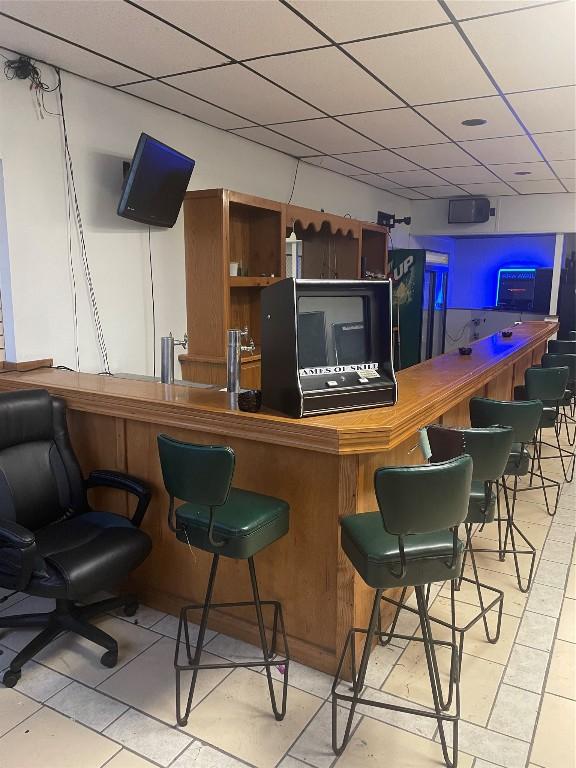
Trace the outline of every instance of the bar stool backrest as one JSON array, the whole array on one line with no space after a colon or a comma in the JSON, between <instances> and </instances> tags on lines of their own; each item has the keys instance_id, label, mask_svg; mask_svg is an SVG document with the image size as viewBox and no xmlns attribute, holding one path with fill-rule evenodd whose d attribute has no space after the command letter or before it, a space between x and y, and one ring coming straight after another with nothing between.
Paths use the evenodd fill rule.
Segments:
<instances>
[{"instance_id":1,"label":"bar stool backrest","mask_svg":"<svg viewBox=\"0 0 576 768\"><path fill-rule=\"evenodd\" d=\"M550 353L576 354L576 340L549 340L548 342L547 351Z\"/></svg>"},{"instance_id":2,"label":"bar stool backrest","mask_svg":"<svg viewBox=\"0 0 576 768\"><path fill-rule=\"evenodd\" d=\"M569 368L568 381L570 385L576 383L576 351L574 354L558 353L547 353L542 356L541 361L542 368L548 368L565 367Z\"/></svg>"},{"instance_id":3,"label":"bar stool backrest","mask_svg":"<svg viewBox=\"0 0 576 768\"><path fill-rule=\"evenodd\" d=\"M525 372L525 379L526 395L529 400L539 399L543 401L551 401L556 402L563 399L568 381L569 371L568 367L549 367L545 368L541 367L535 368L530 367Z\"/></svg>"},{"instance_id":4,"label":"bar stool backrest","mask_svg":"<svg viewBox=\"0 0 576 768\"><path fill-rule=\"evenodd\" d=\"M157 439L164 484L172 500L176 498L186 502L212 507L221 506L227 499L231 484L235 466L235 453L230 447L224 446L197 445L177 440L167 435L160 434Z\"/></svg>"},{"instance_id":5,"label":"bar stool backrest","mask_svg":"<svg viewBox=\"0 0 576 768\"><path fill-rule=\"evenodd\" d=\"M466 519L472 478L472 458L466 454L448 461L435 464L398 467L384 467L375 471L374 480L376 496L386 531L392 535L401 536L412 534L425 534L455 528Z\"/></svg>"},{"instance_id":6,"label":"bar stool backrest","mask_svg":"<svg viewBox=\"0 0 576 768\"><path fill-rule=\"evenodd\" d=\"M484 428L470 428L446 427L439 425L432 425L426 428L433 462L441 461L465 453L471 456L473 460L473 480L489 483L497 481L503 474L508 461L512 446L514 434L512 427L493 426Z\"/></svg>"},{"instance_id":7,"label":"bar stool backrest","mask_svg":"<svg viewBox=\"0 0 576 768\"><path fill-rule=\"evenodd\" d=\"M496 425L512 427L514 435L513 442L524 444L531 443L538 428L543 410L543 404L541 400L512 401L502 401L479 397L475 397L470 400L469 410L472 427L488 427Z\"/></svg>"},{"instance_id":8,"label":"bar stool backrest","mask_svg":"<svg viewBox=\"0 0 576 768\"><path fill-rule=\"evenodd\" d=\"M572 330L568 332L568 340L576 341L576 330Z\"/></svg>"}]
</instances>

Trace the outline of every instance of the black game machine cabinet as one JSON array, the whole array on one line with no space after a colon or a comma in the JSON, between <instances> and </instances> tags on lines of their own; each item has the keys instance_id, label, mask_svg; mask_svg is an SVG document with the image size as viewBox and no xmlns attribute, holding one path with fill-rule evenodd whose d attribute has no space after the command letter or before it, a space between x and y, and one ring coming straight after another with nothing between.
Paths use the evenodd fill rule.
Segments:
<instances>
[{"instance_id":1,"label":"black game machine cabinet","mask_svg":"<svg viewBox=\"0 0 576 768\"><path fill-rule=\"evenodd\" d=\"M294 417L298 417L392 405L397 401L397 386L393 365L392 345L391 280L319 280L290 278L278 282L262 290L261 357L262 401L265 406Z\"/></svg>"}]
</instances>

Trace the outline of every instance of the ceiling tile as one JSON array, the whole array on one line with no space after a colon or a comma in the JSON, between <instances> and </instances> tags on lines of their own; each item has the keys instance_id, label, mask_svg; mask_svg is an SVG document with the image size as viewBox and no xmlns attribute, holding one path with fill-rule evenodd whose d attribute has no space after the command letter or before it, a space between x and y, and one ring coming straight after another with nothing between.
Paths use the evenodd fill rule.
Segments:
<instances>
[{"instance_id":1,"label":"ceiling tile","mask_svg":"<svg viewBox=\"0 0 576 768\"><path fill-rule=\"evenodd\" d=\"M396 184L409 187L442 185L444 181L425 169L418 169L418 170L398 172L388 172L384 174L385 178L395 182Z\"/></svg>"},{"instance_id":2,"label":"ceiling tile","mask_svg":"<svg viewBox=\"0 0 576 768\"><path fill-rule=\"evenodd\" d=\"M410 103L427 103L479 96L493 95L496 91L453 26L447 26L413 32L406 35L383 38L346 45L348 51Z\"/></svg>"},{"instance_id":3,"label":"ceiling tile","mask_svg":"<svg viewBox=\"0 0 576 768\"><path fill-rule=\"evenodd\" d=\"M391 148L411 146L443 142L445 138L441 133L408 108L368 112L340 117L341 121L365 134L383 145Z\"/></svg>"},{"instance_id":4,"label":"ceiling tile","mask_svg":"<svg viewBox=\"0 0 576 768\"><path fill-rule=\"evenodd\" d=\"M305 157L304 162L312 164L325 169L329 170L348 176L354 176L358 175L359 170L358 168L341 161L330 156L323 155L316 157Z\"/></svg>"},{"instance_id":5,"label":"ceiling tile","mask_svg":"<svg viewBox=\"0 0 576 768\"><path fill-rule=\"evenodd\" d=\"M319 115L318 111L278 88L240 65L233 65L224 67L167 78L166 81L193 94L206 99L258 123L272 123L309 118Z\"/></svg>"},{"instance_id":6,"label":"ceiling tile","mask_svg":"<svg viewBox=\"0 0 576 768\"><path fill-rule=\"evenodd\" d=\"M456 166L464 166L469 165L473 162L468 154L457 145L452 143L443 143L416 147L404 148L398 150L399 154L426 168L444 168Z\"/></svg>"},{"instance_id":7,"label":"ceiling tile","mask_svg":"<svg viewBox=\"0 0 576 768\"><path fill-rule=\"evenodd\" d=\"M274 126L275 130L293 139L316 147L325 154L341 154L345 152L354 152L378 148L374 143L350 130L345 126L330 118L320 119L289 123Z\"/></svg>"},{"instance_id":8,"label":"ceiling tile","mask_svg":"<svg viewBox=\"0 0 576 768\"><path fill-rule=\"evenodd\" d=\"M575 5L571 2L529 8L522 12L489 17L461 23L464 31L502 89L506 92L563 85L572 85L575 81L574 37L575 21Z\"/></svg>"},{"instance_id":9,"label":"ceiling tile","mask_svg":"<svg viewBox=\"0 0 576 768\"><path fill-rule=\"evenodd\" d=\"M566 131L564 132L558 132L535 134L533 137L548 160L559 160L572 159L576 158L576 131Z\"/></svg>"},{"instance_id":10,"label":"ceiling tile","mask_svg":"<svg viewBox=\"0 0 576 768\"><path fill-rule=\"evenodd\" d=\"M474 196L489 196L491 197L509 195L515 195L516 193L513 189L506 184L498 181L498 182L472 184L463 184L462 187L467 191Z\"/></svg>"},{"instance_id":11,"label":"ceiling tile","mask_svg":"<svg viewBox=\"0 0 576 768\"><path fill-rule=\"evenodd\" d=\"M326 40L279 2L263 2L259 0L217 0L185 0L139 0L140 5L217 48L233 58L242 59L326 44Z\"/></svg>"},{"instance_id":12,"label":"ceiling tile","mask_svg":"<svg viewBox=\"0 0 576 768\"><path fill-rule=\"evenodd\" d=\"M435 125L455 140L460 140L518 135L522 134L522 130L511 111L500 96L493 96L474 99L470 99L418 106L418 111L426 117ZM468 126L462 125L463 120L478 118L487 120L486 125L476 126Z\"/></svg>"},{"instance_id":13,"label":"ceiling tile","mask_svg":"<svg viewBox=\"0 0 576 768\"><path fill-rule=\"evenodd\" d=\"M332 0L290 0L293 6L334 40L338 42L391 33L436 24L446 23L448 18L439 5L428 0L386 0L386 2L376 2L372 0L355 0L351 2L336 2Z\"/></svg>"},{"instance_id":14,"label":"ceiling tile","mask_svg":"<svg viewBox=\"0 0 576 768\"><path fill-rule=\"evenodd\" d=\"M96 55L85 51L72 45L58 40L47 34L34 30L19 23L3 17L0 24L0 44L10 50L35 58L50 62L63 69L108 85L115 85L138 77L137 73L132 70L108 61Z\"/></svg>"},{"instance_id":15,"label":"ceiling tile","mask_svg":"<svg viewBox=\"0 0 576 768\"><path fill-rule=\"evenodd\" d=\"M442 185L438 186L417 188L417 190L434 198L440 198L462 196L464 191L458 187L451 185Z\"/></svg>"},{"instance_id":16,"label":"ceiling tile","mask_svg":"<svg viewBox=\"0 0 576 768\"><path fill-rule=\"evenodd\" d=\"M294 156L299 157L312 154L316 150L280 135L264 127L256 126L232 131L239 136L261 143L269 147Z\"/></svg>"},{"instance_id":17,"label":"ceiling tile","mask_svg":"<svg viewBox=\"0 0 576 768\"><path fill-rule=\"evenodd\" d=\"M571 178L573 179L562 179L563 183L568 190L568 191L572 193L576 193L576 179Z\"/></svg>"},{"instance_id":18,"label":"ceiling tile","mask_svg":"<svg viewBox=\"0 0 576 768\"><path fill-rule=\"evenodd\" d=\"M560 193L565 191L559 181L555 180L542 180L538 181L520 181L510 182L512 187L522 194L555 193Z\"/></svg>"},{"instance_id":19,"label":"ceiling tile","mask_svg":"<svg viewBox=\"0 0 576 768\"><path fill-rule=\"evenodd\" d=\"M378 173L389 171L395 171L414 170L418 167L413 163L387 150L376 150L366 152L345 154L340 156L342 160L349 162L367 171Z\"/></svg>"},{"instance_id":20,"label":"ceiling tile","mask_svg":"<svg viewBox=\"0 0 576 768\"><path fill-rule=\"evenodd\" d=\"M457 184L466 184L496 181L495 175L482 166L478 165L471 165L466 167L459 167L438 169L437 173L450 182Z\"/></svg>"},{"instance_id":21,"label":"ceiling tile","mask_svg":"<svg viewBox=\"0 0 576 768\"><path fill-rule=\"evenodd\" d=\"M398 196L414 200L419 200L430 199L428 195L425 195L413 189L399 188L391 188L390 192Z\"/></svg>"},{"instance_id":22,"label":"ceiling tile","mask_svg":"<svg viewBox=\"0 0 576 768\"><path fill-rule=\"evenodd\" d=\"M531 163L511 163L488 166L499 178L505 181L520 181L526 178L526 180L538 180L553 179L554 175L548 166L545 162L535 162Z\"/></svg>"},{"instance_id":23,"label":"ceiling tile","mask_svg":"<svg viewBox=\"0 0 576 768\"><path fill-rule=\"evenodd\" d=\"M468 151L481 162L487 165L500 163L540 161L541 158L527 136L514 136L516 137L486 139L461 142L462 147Z\"/></svg>"},{"instance_id":24,"label":"ceiling tile","mask_svg":"<svg viewBox=\"0 0 576 768\"><path fill-rule=\"evenodd\" d=\"M491 14L525 9L551 0L451 0L447 0L447 4L457 19L463 19Z\"/></svg>"},{"instance_id":25,"label":"ceiling tile","mask_svg":"<svg viewBox=\"0 0 576 768\"><path fill-rule=\"evenodd\" d=\"M530 132L540 132L570 130L576 130L576 86L570 86L545 90L527 92L508 95L508 99Z\"/></svg>"},{"instance_id":26,"label":"ceiling tile","mask_svg":"<svg viewBox=\"0 0 576 768\"><path fill-rule=\"evenodd\" d=\"M228 129L251 125L250 122L204 102L159 81L149 81L122 87L119 91L124 91L177 111L195 119L208 123L219 128Z\"/></svg>"},{"instance_id":27,"label":"ceiling tile","mask_svg":"<svg viewBox=\"0 0 576 768\"><path fill-rule=\"evenodd\" d=\"M221 64L227 59L189 37L158 21L134 7L118 0L51 0L47 3L43 0L0 0L0 10L73 42L78 43L150 75L155 76ZM139 79L131 76L131 80Z\"/></svg>"},{"instance_id":28,"label":"ceiling tile","mask_svg":"<svg viewBox=\"0 0 576 768\"><path fill-rule=\"evenodd\" d=\"M572 179L576 178L576 162L575 158L570 160L556 161L551 161L551 165L560 178L565 179Z\"/></svg>"},{"instance_id":29,"label":"ceiling tile","mask_svg":"<svg viewBox=\"0 0 576 768\"><path fill-rule=\"evenodd\" d=\"M358 180L368 184L374 187L387 191L391 191L392 188L394 188L394 184L378 176L373 174L369 174L368 176L358 177L354 177Z\"/></svg>"},{"instance_id":30,"label":"ceiling tile","mask_svg":"<svg viewBox=\"0 0 576 768\"><path fill-rule=\"evenodd\" d=\"M401 106L402 102L390 94L388 90L359 67L335 47L271 57L251 62L251 67L297 95L313 103L319 108L330 114L350 113Z\"/></svg>"}]
</instances>

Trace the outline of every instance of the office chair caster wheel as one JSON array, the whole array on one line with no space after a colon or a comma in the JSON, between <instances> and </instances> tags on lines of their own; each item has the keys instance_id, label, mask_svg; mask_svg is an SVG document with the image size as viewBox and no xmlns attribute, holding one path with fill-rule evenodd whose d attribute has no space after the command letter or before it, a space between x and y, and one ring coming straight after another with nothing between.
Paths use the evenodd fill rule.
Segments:
<instances>
[{"instance_id":1,"label":"office chair caster wheel","mask_svg":"<svg viewBox=\"0 0 576 768\"><path fill-rule=\"evenodd\" d=\"M117 650L110 650L103 654L101 658L101 664L108 668L112 668L116 666L118 659L118 654Z\"/></svg>"},{"instance_id":2,"label":"office chair caster wheel","mask_svg":"<svg viewBox=\"0 0 576 768\"><path fill-rule=\"evenodd\" d=\"M21 671L16 671L7 670L4 675L2 682L6 688L13 688L17 684L20 679L21 675Z\"/></svg>"},{"instance_id":3,"label":"office chair caster wheel","mask_svg":"<svg viewBox=\"0 0 576 768\"><path fill-rule=\"evenodd\" d=\"M137 613L139 606L138 602L135 600L127 603L126 604L123 609L124 615L127 617L133 617Z\"/></svg>"}]
</instances>

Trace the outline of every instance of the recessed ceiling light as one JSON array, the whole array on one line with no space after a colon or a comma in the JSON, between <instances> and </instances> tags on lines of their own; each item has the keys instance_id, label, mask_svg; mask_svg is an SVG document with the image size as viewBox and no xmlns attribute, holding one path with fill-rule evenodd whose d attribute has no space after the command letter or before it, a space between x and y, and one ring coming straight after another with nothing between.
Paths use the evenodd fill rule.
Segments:
<instances>
[{"instance_id":1,"label":"recessed ceiling light","mask_svg":"<svg viewBox=\"0 0 576 768\"><path fill-rule=\"evenodd\" d=\"M519 172L514 172L514 175L522 176L531 175L531 172L527 171L517 171Z\"/></svg>"},{"instance_id":2,"label":"recessed ceiling light","mask_svg":"<svg viewBox=\"0 0 576 768\"><path fill-rule=\"evenodd\" d=\"M487 119L476 118L472 118L474 119L469 119L462 121L462 125L473 127L483 125L487 123Z\"/></svg>"}]
</instances>

